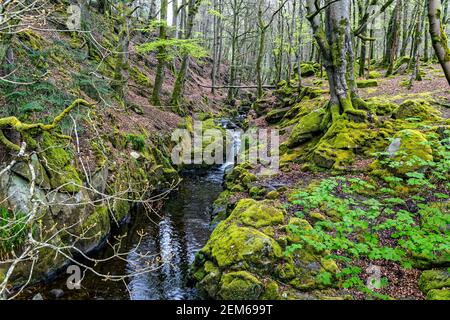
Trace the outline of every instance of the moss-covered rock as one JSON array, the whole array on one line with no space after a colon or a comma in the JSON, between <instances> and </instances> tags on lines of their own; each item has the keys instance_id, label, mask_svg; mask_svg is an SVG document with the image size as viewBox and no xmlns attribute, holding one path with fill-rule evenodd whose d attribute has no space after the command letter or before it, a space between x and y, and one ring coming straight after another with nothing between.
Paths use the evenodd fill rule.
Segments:
<instances>
[{"instance_id":1,"label":"moss-covered rock","mask_svg":"<svg viewBox=\"0 0 450 320\"><path fill-rule=\"evenodd\" d=\"M423 121L432 120L437 120L438 118L439 112L431 106L427 100L420 99L415 100L408 100L402 103L399 107L394 113L393 115L395 119L400 119L417 118Z\"/></svg>"},{"instance_id":2,"label":"moss-covered rock","mask_svg":"<svg viewBox=\"0 0 450 320\"><path fill-rule=\"evenodd\" d=\"M72 193L80 191L80 187L82 186L82 182L76 168L72 163L73 158L64 148L67 144L65 144L58 138L48 132L44 132L42 136L42 150L43 164L49 174L52 188Z\"/></svg>"},{"instance_id":3,"label":"moss-covered rock","mask_svg":"<svg viewBox=\"0 0 450 320\"><path fill-rule=\"evenodd\" d=\"M325 272L329 273L333 279L339 271L335 261L325 258L325 253L318 252L306 244L293 229L284 227L285 214L283 208L276 202L267 200L259 202L251 199L244 199L239 202L229 217L218 225L207 244L196 257L192 272L198 288L210 298L219 299L277 299L290 296L282 294L286 290L294 290L306 291L320 289L328 287L318 280L318 275ZM303 230L311 230L312 226L305 220L291 217L289 224ZM288 256L284 255L283 251L289 243L297 243L302 245L301 249ZM284 282L288 288L281 289L276 281ZM280 236L276 233L286 229L287 236Z\"/></svg>"},{"instance_id":4,"label":"moss-covered rock","mask_svg":"<svg viewBox=\"0 0 450 320\"><path fill-rule=\"evenodd\" d=\"M407 56L402 56L404 57L400 57L395 61L394 66L394 74L401 73L403 73L406 69L411 60L411 58Z\"/></svg>"},{"instance_id":5,"label":"moss-covered rock","mask_svg":"<svg viewBox=\"0 0 450 320\"><path fill-rule=\"evenodd\" d=\"M377 79L382 78L382 76L381 72L377 71L370 71L369 74L369 79Z\"/></svg>"},{"instance_id":6,"label":"moss-covered rock","mask_svg":"<svg viewBox=\"0 0 450 320\"><path fill-rule=\"evenodd\" d=\"M323 108L318 110L314 111L300 119L299 123L295 126L287 143L290 148L296 147L306 141L310 140L313 136L313 135L323 131L326 123L324 120L327 114L326 110Z\"/></svg>"},{"instance_id":7,"label":"moss-covered rock","mask_svg":"<svg viewBox=\"0 0 450 320\"><path fill-rule=\"evenodd\" d=\"M427 300L434 300L449 301L450 299L450 289L440 289L442 290L433 289L428 292L426 296Z\"/></svg>"},{"instance_id":8,"label":"moss-covered rock","mask_svg":"<svg viewBox=\"0 0 450 320\"><path fill-rule=\"evenodd\" d=\"M280 205L275 202L267 200L263 201L256 201L252 199L244 199L239 201L236 207L228 219L232 220L236 220L243 224L243 225L258 228L269 226L277 225L282 223L284 219L284 214L283 210Z\"/></svg>"},{"instance_id":9,"label":"moss-covered rock","mask_svg":"<svg viewBox=\"0 0 450 320\"><path fill-rule=\"evenodd\" d=\"M110 233L111 225L110 223L108 207L105 205L100 205L94 209L83 223L81 227L83 236L87 239L87 241L95 246Z\"/></svg>"},{"instance_id":10,"label":"moss-covered rock","mask_svg":"<svg viewBox=\"0 0 450 320\"><path fill-rule=\"evenodd\" d=\"M433 161L433 151L428 141L422 133L416 130L407 129L399 132L396 136L391 146L392 159L401 165L395 169L399 174L415 171L424 166L423 162L429 161ZM397 147L393 146L396 142L400 145Z\"/></svg>"},{"instance_id":11,"label":"moss-covered rock","mask_svg":"<svg viewBox=\"0 0 450 320\"><path fill-rule=\"evenodd\" d=\"M377 87L378 85L378 81L373 79L369 79L367 80L357 80L357 87L360 88L366 88Z\"/></svg>"},{"instance_id":12,"label":"moss-covered rock","mask_svg":"<svg viewBox=\"0 0 450 320\"><path fill-rule=\"evenodd\" d=\"M272 190L274 191L271 191L266 195L266 199L272 200L276 200L280 198L280 193L276 190Z\"/></svg>"},{"instance_id":13,"label":"moss-covered rock","mask_svg":"<svg viewBox=\"0 0 450 320\"><path fill-rule=\"evenodd\" d=\"M234 224L230 224L225 221L219 224L213 233L205 248L201 250L201 253L212 258L212 259L220 268L224 268L239 264L241 268L245 269L251 266L257 266L264 268L274 264L277 260L282 257L282 250L275 240L261 232L253 228L245 227L240 227Z\"/></svg>"},{"instance_id":14,"label":"moss-covered rock","mask_svg":"<svg viewBox=\"0 0 450 320\"><path fill-rule=\"evenodd\" d=\"M281 121L283 118L291 109L290 107L285 107L287 108L277 109L272 111L268 113L265 119L269 124L273 124Z\"/></svg>"},{"instance_id":15,"label":"moss-covered rock","mask_svg":"<svg viewBox=\"0 0 450 320\"><path fill-rule=\"evenodd\" d=\"M383 99L373 98L369 100L368 100L366 104L366 106L367 110L374 114L382 116L390 116L397 110L399 106L396 104L385 100Z\"/></svg>"},{"instance_id":16,"label":"moss-covered rock","mask_svg":"<svg viewBox=\"0 0 450 320\"><path fill-rule=\"evenodd\" d=\"M386 140L388 136L387 132L383 130L374 130L373 125L366 123L359 123L342 118L333 123L326 133L321 139L312 152L312 159L316 165L325 168L331 168L340 169L352 164L358 154L369 156L377 151L382 151L386 146Z\"/></svg>"},{"instance_id":17,"label":"moss-covered rock","mask_svg":"<svg viewBox=\"0 0 450 320\"><path fill-rule=\"evenodd\" d=\"M436 289L450 288L450 272L445 269L435 269L433 270L429 270L422 272L421 276L419 280L419 286L423 293L427 293L431 290Z\"/></svg>"},{"instance_id":18,"label":"moss-covered rock","mask_svg":"<svg viewBox=\"0 0 450 320\"><path fill-rule=\"evenodd\" d=\"M260 296L263 291L263 284L255 276L248 272L244 271L239 271L237 272L232 272L224 274L221 279L220 286L218 293L219 298L225 300L257 300Z\"/></svg>"},{"instance_id":19,"label":"moss-covered rock","mask_svg":"<svg viewBox=\"0 0 450 320\"><path fill-rule=\"evenodd\" d=\"M301 67L301 75L303 78L310 77L314 76L316 72L316 70L313 64L308 64L304 63L300 65ZM298 74L298 69L297 72Z\"/></svg>"},{"instance_id":20,"label":"moss-covered rock","mask_svg":"<svg viewBox=\"0 0 450 320\"><path fill-rule=\"evenodd\" d=\"M146 87L149 88L153 86L153 84L149 77L144 74L138 67L135 66L130 69L130 75L133 80L138 84Z\"/></svg>"}]
</instances>

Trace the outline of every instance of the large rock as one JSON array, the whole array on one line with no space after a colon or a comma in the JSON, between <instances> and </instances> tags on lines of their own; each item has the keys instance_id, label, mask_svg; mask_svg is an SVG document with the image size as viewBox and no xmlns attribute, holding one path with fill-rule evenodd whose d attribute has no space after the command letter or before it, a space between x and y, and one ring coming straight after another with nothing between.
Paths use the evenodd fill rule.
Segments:
<instances>
[{"instance_id":1,"label":"large rock","mask_svg":"<svg viewBox=\"0 0 450 320\"><path fill-rule=\"evenodd\" d=\"M267 200L259 202L251 199L242 199L237 205L229 217L218 225L205 247L197 255L192 268L193 277L201 293L207 297L215 299L278 299L296 295L283 294L283 290L296 292L321 289L325 287L317 281L319 273L328 272L333 277L338 270L335 261L325 258L325 253L316 252L306 244L302 244L302 249L289 256L284 254L287 245L293 243L300 243L301 239L291 235L285 225L285 218L286 214L281 205L274 201ZM286 283L288 288L283 289L278 287L277 282ZM308 222L304 221L307 226L311 227Z\"/></svg>"},{"instance_id":2,"label":"large rock","mask_svg":"<svg viewBox=\"0 0 450 320\"><path fill-rule=\"evenodd\" d=\"M288 141L288 146L291 148L298 146L304 142L310 140L313 136L315 134L319 133L324 130L324 119L327 114L326 110L323 108L316 110L301 118L298 124L293 129Z\"/></svg>"},{"instance_id":3,"label":"large rock","mask_svg":"<svg viewBox=\"0 0 450 320\"><path fill-rule=\"evenodd\" d=\"M418 170L424 166L427 161L433 161L433 151L426 138L420 131L407 129L399 132L395 137L392 143L388 149L392 159L400 164L400 167L396 168L396 171L401 174Z\"/></svg>"},{"instance_id":4,"label":"large rock","mask_svg":"<svg viewBox=\"0 0 450 320\"><path fill-rule=\"evenodd\" d=\"M265 119L269 124L273 124L281 121L286 114L291 110L291 107L285 107L287 108L277 109L272 111L268 113Z\"/></svg>"},{"instance_id":5,"label":"large rock","mask_svg":"<svg viewBox=\"0 0 450 320\"><path fill-rule=\"evenodd\" d=\"M432 270L428 270L423 272L420 278L419 282L419 286L421 290L425 293L428 300L450 300L450 273L448 269L436 269Z\"/></svg>"},{"instance_id":6,"label":"large rock","mask_svg":"<svg viewBox=\"0 0 450 320\"><path fill-rule=\"evenodd\" d=\"M47 132L44 132L42 136L42 147L43 151L42 156L43 160L42 162L50 175L52 188L64 192L74 193L80 191L80 187L82 184L79 174L72 162L73 158L64 147L67 143L65 144L59 139Z\"/></svg>"},{"instance_id":7,"label":"large rock","mask_svg":"<svg viewBox=\"0 0 450 320\"><path fill-rule=\"evenodd\" d=\"M393 116L396 119L400 119L417 118L423 121L431 120L435 120L439 119L439 111L433 108L428 101L421 99L415 100L408 100L402 103L394 113Z\"/></svg>"},{"instance_id":8,"label":"large rock","mask_svg":"<svg viewBox=\"0 0 450 320\"><path fill-rule=\"evenodd\" d=\"M236 272L232 272L224 274L221 279L220 285L220 289L218 293L219 298L225 300L257 300L260 296L263 291L263 285L260 280L248 272L244 271L240 271Z\"/></svg>"}]
</instances>

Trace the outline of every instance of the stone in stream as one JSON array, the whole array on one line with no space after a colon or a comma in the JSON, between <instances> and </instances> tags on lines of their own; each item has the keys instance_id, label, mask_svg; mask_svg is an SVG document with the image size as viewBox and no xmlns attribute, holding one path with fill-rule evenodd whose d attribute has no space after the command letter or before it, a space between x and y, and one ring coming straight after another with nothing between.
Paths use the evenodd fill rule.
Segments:
<instances>
[{"instance_id":1,"label":"stone in stream","mask_svg":"<svg viewBox=\"0 0 450 320\"><path fill-rule=\"evenodd\" d=\"M339 270L334 260L327 258L325 252L318 252L303 242L302 249L289 256L284 255L287 244L302 243L287 225L294 225L298 228L312 228L308 221L296 218L286 222L286 213L280 203L271 200L257 201L250 199L242 199L227 219L223 221L217 226L206 245L196 257L192 270L193 277L201 294L209 298L218 299L232 299L236 300L247 299L279 299L286 298L295 299L305 292L309 292L312 297L320 298L335 294L331 291L321 293L320 290L330 287L317 280L318 275L326 272L334 279ZM278 287L277 281L287 284L282 288Z\"/></svg>"},{"instance_id":2,"label":"stone in stream","mask_svg":"<svg viewBox=\"0 0 450 320\"><path fill-rule=\"evenodd\" d=\"M33 300L44 300L43 296L39 293L35 295L34 295L32 299Z\"/></svg>"},{"instance_id":3,"label":"stone in stream","mask_svg":"<svg viewBox=\"0 0 450 320\"><path fill-rule=\"evenodd\" d=\"M64 291L60 289L52 289L50 292L50 294L54 296L54 297L58 299L64 296Z\"/></svg>"}]
</instances>

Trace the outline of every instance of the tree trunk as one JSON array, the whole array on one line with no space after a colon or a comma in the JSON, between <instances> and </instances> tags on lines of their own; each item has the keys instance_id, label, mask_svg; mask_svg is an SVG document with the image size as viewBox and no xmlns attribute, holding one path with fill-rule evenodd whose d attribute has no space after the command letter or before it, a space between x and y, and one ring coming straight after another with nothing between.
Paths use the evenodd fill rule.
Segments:
<instances>
[{"instance_id":1,"label":"tree trunk","mask_svg":"<svg viewBox=\"0 0 450 320\"><path fill-rule=\"evenodd\" d=\"M152 104L159 106L161 105L160 94L164 80L164 74L165 68L167 61L167 57L165 45L161 45L158 50L158 63L155 78L153 91L151 101ZM161 0L160 20L159 35L159 40L163 41L167 40L167 29L166 25L167 21L168 0Z\"/></svg>"},{"instance_id":2,"label":"tree trunk","mask_svg":"<svg viewBox=\"0 0 450 320\"><path fill-rule=\"evenodd\" d=\"M124 3L119 3L117 7L117 18L116 18L118 33L118 44L115 55L116 55L116 60L114 74L114 80L112 87L116 92L118 96L123 102L126 107L127 103L126 98L127 96L128 88L129 50L130 38L128 20L128 6Z\"/></svg>"},{"instance_id":3,"label":"tree trunk","mask_svg":"<svg viewBox=\"0 0 450 320\"><path fill-rule=\"evenodd\" d=\"M187 71L189 67L189 55L185 54L183 57L181 66L179 71L177 77L173 91L171 102L173 106L179 106L181 102L186 78ZM189 4L187 22L185 33L185 39L190 39L192 36L195 17L197 14L202 0L190 0Z\"/></svg>"},{"instance_id":4,"label":"tree trunk","mask_svg":"<svg viewBox=\"0 0 450 320\"><path fill-rule=\"evenodd\" d=\"M440 0L428 0L428 12L430 28L430 33L434 49L441 65L443 69L444 73L449 84L450 84L450 50L448 44L448 39L445 32L445 28L442 22L442 6Z\"/></svg>"},{"instance_id":5,"label":"tree trunk","mask_svg":"<svg viewBox=\"0 0 450 320\"><path fill-rule=\"evenodd\" d=\"M389 38L388 43L388 49L385 56L385 62L388 66L387 73L386 71L386 76L390 76L393 72L393 70L398 51L400 36L400 26L401 16L402 0L397 0L391 20L389 28L388 37Z\"/></svg>"},{"instance_id":6,"label":"tree trunk","mask_svg":"<svg viewBox=\"0 0 450 320\"><path fill-rule=\"evenodd\" d=\"M358 96L354 75L351 74L354 70L353 64L354 60L352 44L352 34L350 28L350 11L349 0L343 0L331 3L325 10L325 32L323 31L320 21L320 16L317 14L316 1L312 0L307 0L308 16L313 29L315 38L320 48L325 68L328 76L330 89L330 99L329 108L333 121L336 121L342 113L346 114L350 119L359 121L365 119L367 115L364 111L355 110L354 105L358 106L362 101Z\"/></svg>"}]
</instances>

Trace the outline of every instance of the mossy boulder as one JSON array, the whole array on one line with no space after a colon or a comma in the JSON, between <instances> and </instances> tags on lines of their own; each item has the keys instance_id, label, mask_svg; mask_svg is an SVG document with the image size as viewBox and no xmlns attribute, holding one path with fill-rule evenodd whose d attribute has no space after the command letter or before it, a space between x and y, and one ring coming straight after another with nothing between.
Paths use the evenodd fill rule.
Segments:
<instances>
[{"instance_id":1,"label":"mossy boulder","mask_svg":"<svg viewBox=\"0 0 450 320\"><path fill-rule=\"evenodd\" d=\"M394 74L401 74L405 72L411 60L411 58L407 56L402 56L404 57L400 57L395 61L394 66Z\"/></svg>"},{"instance_id":2,"label":"mossy boulder","mask_svg":"<svg viewBox=\"0 0 450 320\"><path fill-rule=\"evenodd\" d=\"M244 199L239 201L236 207L228 219L238 221L244 225L256 228L258 228L277 225L282 223L284 219L284 214L283 210L279 204L273 201L268 200L260 201L256 201L252 199Z\"/></svg>"},{"instance_id":3,"label":"mossy boulder","mask_svg":"<svg viewBox=\"0 0 450 320\"><path fill-rule=\"evenodd\" d=\"M272 111L268 113L265 119L269 124L273 124L281 121L286 114L291 110L291 107L285 107L287 108L277 109Z\"/></svg>"},{"instance_id":4,"label":"mossy boulder","mask_svg":"<svg viewBox=\"0 0 450 320\"><path fill-rule=\"evenodd\" d=\"M385 100L383 99L373 98L369 100L368 99L366 106L367 110L374 114L381 116L390 116L397 110L399 106L396 104Z\"/></svg>"},{"instance_id":5,"label":"mossy boulder","mask_svg":"<svg viewBox=\"0 0 450 320\"><path fill-rule=\"evenodd\" d=\"M271 191L266 195L266 199L272 200L276 200L280 198L280 193L276 190L272 190L274 191Z\"/></svg>"},{"instance_id":6,"label":"mossy boulder","mask_svg":"<svg viewBox=\"0 0 450 320\"><path fill-rule=\"evenodd\" d=\"M382 76L381 72L377 71L370 71L369 74L369 79L377 79L382 78Z\"/></svg>"},{"instance_id":7,"label":"mossy boulder","mask_svg":"<svg viewBox=\"0 0 450 320\"><path fill-rule=\"evenodd\" d=\"M370 79L366 80L357 80L357 82L356 83L358 88L366 88L377 87L378 85L378 81L373 79Z\"/></svg>"},{"instance_id":8,"label":"mossy boulder","mask_svg":"<svg viewBox=\"0 0 450 320\"><path fill-rule=\"evenodd\" d=\"M331 259L326 259L326 252L319 252L310 246L290 228L284 226L285 211L277 202L267 200L259 202L251 199L243 199L237 205L229 217L218 225L207 244L197 255L192 270L193 277L200 291L210 298L219 299L280 299L286 290L299 291L319 290L329 287L318 280L321 273L328 272L334 280L339 270L335 262ZM312 226L305 220L291 217L289 224L303 230L311 230ZM302 244L301 249L287 256L283 253L289 243ZM277 283L279 281L286 284L287 288L280 288ZM282 236L278 235L275 231L288 233Z\"/></svg>"},{"instance_id":9,"label":"mossy boulder","mask_svg":"<svg viewBox=\"0 0 450 320\"><path fill-rule=\"evenodd\" d=\"M401 165L395 170L400 174L418 170L424 166L427 161L433 161L433 151L427 139L420 131L408 129L399 132L396 136L389 149L391 154L392 159Z\"/></svg>"},{"instance_id":10,"label":"mossy boulder","mask_svg":"<svg viewBox=\"0 0 450 320\"><path fill-rule=\"evenodd\" d=\"M311 139L314 135L323 131L327 122L323 119L326 119L327 111L323 108L320 109L316 110L301 118L298 124L294 127L287 143L288 147L292 148L298 146L303 143Z\"/></svg>"},{"instance_id":11,"label":"mossy boulder","mask_svg":"<svg viewBox=\"0 0 450 320\"><path fill-rule=\"evenodd\" d=\"M386 143L387 133L382 130L374 130L373 125L366 123L359 123L341 118L330 127L315 148L311 156L315 164L321 167L331 169L329 168L341 169L353 163L357 155L369 156L376 151L382 151L385 147Z\"/></svg>"},{"instance_id":12,"label":"mossy boulder","mask_svg":"<svg viewBox=\"0 0 450 320\"><path fill-rule=\"evenodd\" d=\"M304 63L300 65L301 71L301 76L304 78L311 77L315 75L316 71L316 70L313 64L308 64ZM296 73L298 73L298 68L296 68Z\"/></svg>"},{"instance_id":13,"label":"mossy boulder","mask_svg":"<svg viewBox=\"0 0 450 320\"><path fill-rule=\"evenodd\" d=\"M82 186L82 182L75 166L72 164L73 156L63 147L67 145L60 139L45 131L42 136L42 162L50 177L50 181L52 188L67 192L74 193L80 191L80 187Z\"/></svg>"},{"instance_id":14,"label":"mossy boulder","mask_svg":"<svg viewBox=\"0 0 450 320\"><path fill-rule=\"evenodd\" d=\"M219 298L225 300L257 300L260 296L263 291L263 284L255 276L248 272L244 271L237 271L224 274L221 279L220 286L218 293Z\"/></svg>"},{"instance_id":15,"label":"mossy boulder","mask_svg":"<svg viewBox=\"0 0 450 320\"><path fill-rule=\"evenodd\" d=\"M433 289L428 292L426 296L427 300L434 300L449 301L450 299L450 289L443 289L437 290L439 289Z\"/></svg>"},{"instance_id":16,"label":"mossy boulder","mask_svg":"<svg viewBox=\"0 0 450 320\"><path fill-rule=\"evenodd\" d=\"M423 293L427 293L431 290L436 289L443 289L445 288L450 289L450 274L449 270L443 269L436 269L432 270L423 271L419 280L419 286Z\"/></svg>"},{"instance_id":17,"label":"mossy boulder","mask_svg":"<svg viewBox=\"0 0 450 320\"><path fill-rule=\"evenodd\" d=\"M249 193L251 198L254 199L260 199L264 197L267 191L264 187L253 186L255 187L250 188Z\"/></svg>"},{"instance_id":18,"label":"mossy boulder","mask_svg":"<svg viewBox=\"0 0 450 320\"><path fill-rule=\"evenodd\" d=\"M240 227L235 224L231 224L225 221L220 223L214 231L206 246L202 249L200 253L211 258L219 268L227 268L236 265L243 269L248 269L249 267L264 268L270 268L278 259L282 257L282 249L274 239L253 228L247 227Z\"/></svg>"},{"instance_id":19,"label":"mossy boulder","mask_svg":"<svg viewBox=\"0 0 450 320\"><path fill-rule=\"evenodd\" d=\"M130 75L133 80L138 84L147 88L149 88L153 86L153 84L149 77L144 74L138 67L134 66L130 69Z\"/></svg>"},{"instance_id":20,"label":"mossy boulder","mask_svg":"<svg viewBox=\"0 0 450 320\"><path fill-rule=\"evenodd\" d=\"M396 111L394 112L393 117L396 119L400 119L417 118L423 121L432 120L437 120L438 118L439 112L431 106L427 100L420 99L415 100L408 100L402 103Z\"/></svg>"}]
</instances>

